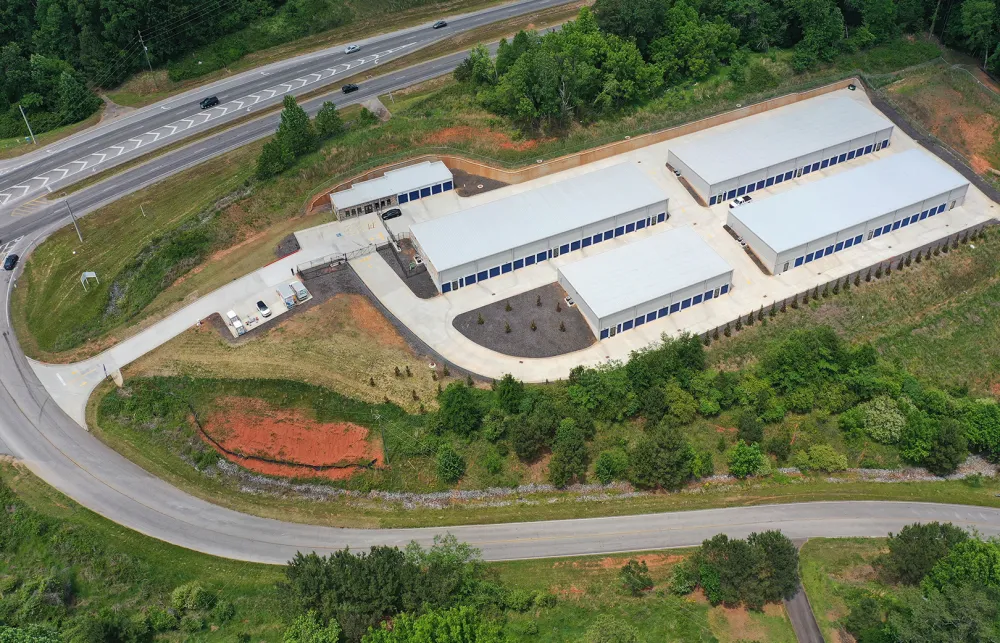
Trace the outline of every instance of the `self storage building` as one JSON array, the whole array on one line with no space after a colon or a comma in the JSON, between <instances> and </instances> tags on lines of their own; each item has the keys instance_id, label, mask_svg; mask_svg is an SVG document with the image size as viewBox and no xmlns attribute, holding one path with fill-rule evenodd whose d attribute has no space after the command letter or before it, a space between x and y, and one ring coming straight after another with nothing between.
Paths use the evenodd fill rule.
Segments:
<instances>
[{"instance_id":1,"label":"self storage building","mask_svg":"<svg viewBox=\"0 0 1000 643\"><path fill-rule=\"evenodd\" d=\"M691 227L682 227L663 232L561 267L559 271L559 282L578 307L598 337L604 339L689 308L728 293L731 289L733 270Z\"/></svg>"},{"instance_id":2,"label":"self storage building","mask_svg":"<svg viewBox=\"0 0 1000 643\"><path fill-rule=\"evenodd\" d=\"M411 236L436 286L444 293L529 266L663 222L666 218L668 200L663 190L635 164L623 163L546 185L446 216L411 226Z\"/></svg>"},{"instance_id":3,"label":"self storage building","mask_svg":"<svg viewBox=\"0 0 1000 643\"><path fill-rule=\"evenodd\" d=\"M374 212L381 212L388 208L414 201L453 189L453 177L449 169L440 161L429 161L386 172L382 177L354 184L351 188L330 195L333 210L339 219L343 219Z\"/></svg>"},{"instance_id":4,"label":"self storage building","mask_svg":"<svg viewBox=\"0 0 1000 643\"><path fill-rule=\"evenodd\" d=\"M805 101L748 117L686 137L668 150L668 162L710 206L869 154L889 145L893 124L873 110L848 97L834 94Z\"/></svg>"},{"instance_id":5,"label":"self storage building","mask_svg":"<svg viewBox=\"0 0 1000 643\"><path fill-rule=\"evenodd\" d=\"M962 204L968 189L968 181L953 169L921 150L909 150L822 180L730 210L727 223L735 233L741 236L765 266L775 275L935 216Z\"/></svg>"}]
</instances>

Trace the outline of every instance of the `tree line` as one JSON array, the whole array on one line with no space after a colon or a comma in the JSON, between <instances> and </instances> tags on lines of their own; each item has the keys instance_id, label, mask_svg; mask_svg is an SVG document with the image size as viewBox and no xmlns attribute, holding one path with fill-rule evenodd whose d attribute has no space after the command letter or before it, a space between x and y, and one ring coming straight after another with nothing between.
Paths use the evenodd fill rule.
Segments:
<instances>
[{"instance_id":1,"label":"tree line","mask_svg":"<svg viewBox=\"0 0 1000 643\"><path fill-rule=\"evenodd\" d=\"M955 525L935 523L906 525L897 535L889 534L887 552L876 558L873 565L879 580L900 589L895 595L866 588L855 589L846 599L851 610L842 623L859 643L889 643L900 641L935 643L974 643L1000 640L1000 541L972 535Z\"/></svg>"},{"instance_id":2,"label":"tree line","mask_svg":"<svg viewBox=\"0 0 1000 643\"><path fill-rule=\"evenodd\" d=\"M596 0L592 10L586 7L559 31L540 36L533 32L519 32L511 41L501 40L495 59L483 45L475 48L455 70L455 78L475 93L478 102L489 111L509 118L523 127L549 129L609 115L646 102L667 88L705 79L727 64L731 65L730 78L740 84L751 81L762 90L777 83L773 72L757 58L748 64L749 54L774 48L793 49L792 68L803 72L847 54L894 40L902 34L933 31L947 44L981 58L984 64L1000 73L1000 15L995 0L700 0Z\"/></svg>"},{"instance_id":3,"label":"tree line","mask_svg":"<svg viewBox=\"0 0 1000 643\"><path fill-rule=\"evenodd\" d=\"M152 67L167 66L171 80L180 81L200 76L231 64L247 54L350 22L354 14L344 0L220 0L208 3L189 0L0 0L0 138L29 135L17 106L23 107L36 134L89 117L101 104L93 90L115 87L135 72Z\"/></svg>"},{"instance_id":4,"label":"tree line","mask_svg":"<svg viewBox=\"0 0 1000 643\"><path fill-rule=\"evenodd\" d=\"M972 450L994 461L1000 458L1000 407L995 400L970 397L961 385L948 391L925 385L895 365L884 362L869 343L851 346L827 326L794 331L770 347L753 366L739 371L707 368L703 342L697 336L664 337L660 345L633 352L628 361L573 369L566 383L529 387L507 374L487 391L460 381L451 383L439 393L439 411L430 418L431 430L437 434L439 479L450 484L461 478L466 465L452 445L457 441L485 440L494 444L482 463L488 469L511 449L524 462L533 462L548 452L550 481L557 486L588 481L592 454L588 444L598 432L618 423L640 420L644 430L636 440L597 453L593 470L600 482L627 481L641 489L678 489L691 480L713 475L713 453L693 447L684 429L698 418L714 418L725 412L737 427L734 446L720 438L719 450L724 453L729 473L738 477L767 474L774 464L796 466L804 471L830 472L847 469L847 457L819 438L800 434L795 441L782 423L787 416L811 414L840 433L849 449L863 453L866 444L887 445L904 461L943 476L954 472Z\"/></svg>"}]
</instances>

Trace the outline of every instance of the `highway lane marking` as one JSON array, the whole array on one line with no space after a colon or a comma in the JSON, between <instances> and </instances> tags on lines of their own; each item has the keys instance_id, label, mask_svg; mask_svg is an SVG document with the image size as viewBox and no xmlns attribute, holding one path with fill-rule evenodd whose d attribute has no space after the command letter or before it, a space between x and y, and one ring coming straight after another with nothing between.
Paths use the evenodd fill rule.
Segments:
<instances>
[{"instance_id":1,"label":"highway lane marking","mask_svg":"<svg viewBox=\"0 0 1000 643\"><path fill-rule=\"evenodd\" d=\"M173 123L165 125L128 140L137 144L131 151L190 129L197 124L191 119L201 116L200 125L247 107L247 112L253 106L265 100L269 100L352 69L357 66L371 63L410 47L414 43L408 43L329 68L318 73L312 72L305 76L281 83L275 86L190 116ZM115 158L124 153L120 143L76 161L71 161L62 167L49 170L20 184L4 188L0 193L0 206L6 205L16 198L23 198L46 187L51 180L62 180L89 169L94 171L96 166L106 162L108 157ZM146 136L151 136L152 140L145 140ZM68 167L80 164L74 169ZM168 109L166 104L160 109ZM61 176L53 176L61 172Z\"/></svg>"}]
</instances>

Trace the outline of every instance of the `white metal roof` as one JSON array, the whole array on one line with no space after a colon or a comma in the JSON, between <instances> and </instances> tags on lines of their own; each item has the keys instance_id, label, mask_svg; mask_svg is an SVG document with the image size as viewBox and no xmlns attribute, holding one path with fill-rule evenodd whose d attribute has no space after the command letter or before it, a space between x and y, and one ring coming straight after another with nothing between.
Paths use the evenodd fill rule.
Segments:
<instances>
[{"instance_id":1,"label":"white metal roof","mask_svg":"<svg viewBox=\"0 0 1000 643\"><path fill-rule=\"evenodd\" d=\"M336 209L350 208L383 198L452 180L452 174L442 161L425 162L386 172L382 177L354 184L351 188L331 194L331 199Z\"/></svg>"},{"instance_id":2,"label":"white metal roof","mask_svg":"<svg viewBox=\"0 0 1000 643\"><path fill-rule=\"evenodd\" d=\"M633 163L623 163L546 185L446 216L411 226L411 232L435 268L440 271L459 266L650 205L668 201L665 192Z\"/></svg>"},{"instance_id":3,"label":"white metal roof","mask_svg":"<svg viewBox=\"0 0 1000 643\"><path fill-rule=\"evenodd\" d=\"M754 115L686 137L669 149L711 186L730 179L819 151L844 142L891 128L893 124L873 109L860 104L857 100L834 93Z\"/></svg>"},{"instance_id":4,"label":"white metal roof","mask_svg":"<svg viewBox=\"0 0 1000 643\"><path fill-rule=\"evenodd\" d=\"M595 314L601 319L699 283L732 272L732 267L707 244L692 228L686 226L659 233L652 236L561 267L560 271Z\"/></svg>"},{"instance_id":5,"label":"white metal roof","mask_svg":"<svg viewBox=\"0 0 1000 643\"><path fill-rule=\"evenodd\" d=\"M903 152L731 210L732 216L742 222L776 253L783 252L968 184L967 180L957 172L927 153L916 149Z\"/></svg>"}]
</instances>

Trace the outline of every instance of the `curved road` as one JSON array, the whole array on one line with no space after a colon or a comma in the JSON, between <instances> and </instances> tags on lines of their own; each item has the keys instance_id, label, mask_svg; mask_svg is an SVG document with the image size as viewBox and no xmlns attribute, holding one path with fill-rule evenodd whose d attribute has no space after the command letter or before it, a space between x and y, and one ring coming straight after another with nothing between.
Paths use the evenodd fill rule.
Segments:
<instances>
[{"instance_id":1,"label":"curved road","mask_svg":"<svg viewBox=\"0 0 1000 643\"><path fill-rule=\"evenodd\" d=\"M442 528L369 530L330 528L282 522L234 512L191 496L140 469L85 431L54 404L36 378L4 322L0 366L0 446L22 461L39 477L84 506L124 526L173 544L219 556L265 563L283 564L299 550L326 553L348 546L363 549L375 544L404 545L412 539L427 545L435 535L446 531L482 550L486 559L493 560L603 553L695 545L721 531L737 537L765 529L779 529L793 539L826 536L882 536L914 521L949 521L991 535L1000 535L1000 510L968 506L891 502L837 502L758 506L632 516Z\"/></svg>"},{"instance_id":2,"label":"curved road","mask_svg":"<svg viewBox=\"0 0 1000 643\"><path fill-rule=\"evenodd\" d=\"M946 520L991 535L1000 534L1000 509L931 504L888 502L839 502L760 506L620 517L443 528L370 530L326 528L259 518L224 509L183 492L139 468L86 432L57 406L29 367L4 314L0 323L0 450L22 460L36 475L82 505L122 525L164 541L214 555L266 563L283 563L301 550L325 553L345 547L364 548L376 544L404 545L411 540L429 544L434 535L447 531L481 549L490 560L603 553L695 545L721 531L737 537L765 529L779 529L793 539L826 536L882 536L915 521ZM171 153L71 195L74 211L86 211L181 169L273 132L277 116L255 120ZM350 100L383 92L449 71L464 54L458 54L369 81ZM0 234L6 239L19 235L44 234L65 221L60 205L47 207L24 218L0 218ZM0 276L6 314L12 272ZM306 108L317 109L317 101L311 101ZM562 2L547 0L548 6Z\"/></svg>"}]
</instances>

